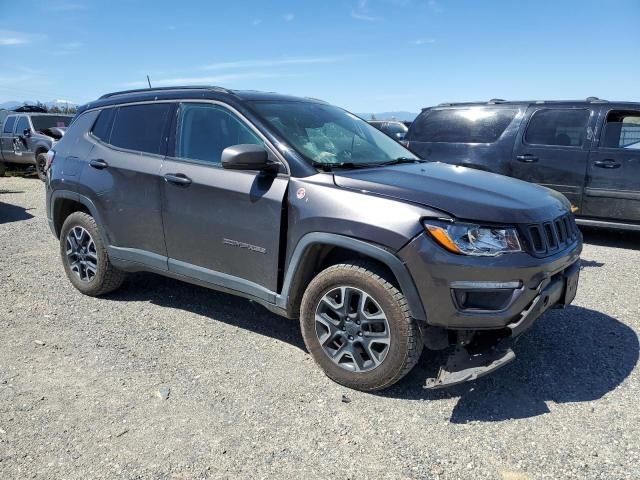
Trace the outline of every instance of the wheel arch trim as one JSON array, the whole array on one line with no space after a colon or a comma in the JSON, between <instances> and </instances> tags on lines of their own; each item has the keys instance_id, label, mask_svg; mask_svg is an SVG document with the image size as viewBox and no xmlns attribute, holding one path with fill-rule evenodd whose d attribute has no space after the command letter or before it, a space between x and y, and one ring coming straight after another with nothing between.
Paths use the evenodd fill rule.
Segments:
<instances>
[{"instance_id":1,"label":"wheel arch trim","mask_svg":"<svg viewBox=\"0 0 640 480\"><path fill-rule=\"evenodd\" d=\"M402 292L406 297L412 317L417 320L426 321L426 314L416 287L407 267L398 257L388 250L380 246L347 236L337 234L320 232L313 232L305 235L298 242L292 255L286 272L281 293L276 298L276 304L283 309L290 310L290 295L295 288L294 281L299 269L303 264L303 258L312 246L333 246L353 250L380 262L389 268L398 282Z\"/></svg>"},{"instance_id":2,"label":"wheel arch trim","mask_svg":"<svg viewBox=\"0 0 640 480\"><path fill-rule=\"evenodd\" d=\"M100 234L105 245L109 245L108 239L104 231L103 226L99 212L94 203L87 197L76 192L65 190L54 190L51 195L48 217L51 228L55 236L59 238L60 233L59 228L63 227L61 225L56 229L54 213L57 203L62 200L72 200L86 207L90 214L95 220L99 228Z\"/></svg>"}]
</instances>

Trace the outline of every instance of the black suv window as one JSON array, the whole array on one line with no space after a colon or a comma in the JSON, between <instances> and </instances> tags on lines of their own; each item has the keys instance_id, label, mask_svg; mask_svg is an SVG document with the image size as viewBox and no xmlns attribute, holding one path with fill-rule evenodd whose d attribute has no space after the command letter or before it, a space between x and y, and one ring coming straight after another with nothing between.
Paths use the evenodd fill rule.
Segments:
<instances>
[{"instance_id":1,"label":"black suv window","mask_svg":"<svg viewBox=\"0 0 640 480\"><path fill-rule=\"evenodd\" d=\"M525 143L530 144L557 146L564 146L581 147L585 141L587 126L590 114L589 109L547 109L536 111L529 122L525 134Z\"/></svg>"},{"instance_id":2,"label":"black suv window","mask_svg":"<svg viewBox=\"0 0 640 480\"><path fill-rule=\"evenodd\" d=\"M25 116L20 116L17 123L15 133L17 135L23 135L23 133L25 129L29 129L31 128L27 117Z\"/></svg>"},{"instance_id":3,"label":"black suv window","mask_svg":"<svg viewBox=\"0 0 640 480\"><path fill-rule=\"evenodd\" d=\"M6 120L3 130L3 133L13 133L13 128L15 124L16 118L15 116L8 116Z\"/></svg>"},{"instance_id":4,"label":"black suv window","mask_svg":"<svg viewBox=\"0 0 640 480\"><path fill-rule=\"evenodd\" d=\"M63 128L67 128L72 118L71 116L57 115L32 115L31 120L35 130L40 131L48 129L54 127Z\"/></svg>"},{"instance_id":5,"label":"black suv window","mask_svg":"<svg viewBox=\"0 0 640 480\"><path fill-rule=\"evenodd\" d=\"M116 114L109 143L114 146L126 149L155 154L163 153L162 141L171 106L170 102L119 107Z\"/></svg>"},{"instance_id":6,"label":"black suv window","mask_svg":"<svg viewBox=\"0 0 640 480\"><path fill-rule=\"evenodd\" d=\"M423 142L469 143L494 143L502 134L517 114L517 109L477 107L433 110L423 112L412 125L411 140Z\"/></svg>"},{"instance_id":7,"label":"black suv window","mask_svg":"<svg viewBox=\"0 0 640 480\"><path fill-rule=\"evenodd\" d=\"M640 149L640 111L629 111L615 110L608 113L600 146L608 148Z\"/></svg>"},{"instance_id":8,"label":"black suv window","mask_svg":"<svg viewBox=\"0 0 640 480\"><path fill-rule=\"evenodd\" d=\"M239 119L225 108L210 104L183 104L181 108L179 128L177 139L176 157L204 161L220 165L222 152L226 147L242 144L264 144L261 140Z\"/></svg>"},{"instance_id":9,"label":"black suv window","mask_svg":"<svg viewBox=\"0 0 640 480\"><path fill-rule=\"evenodd\" d=\"M115 108L108 108L101 111L96 121L95 122L91 132L95 137L101 140L106 143L109 143L114 118L116 110Z\"/></svg>"}]
</instances>

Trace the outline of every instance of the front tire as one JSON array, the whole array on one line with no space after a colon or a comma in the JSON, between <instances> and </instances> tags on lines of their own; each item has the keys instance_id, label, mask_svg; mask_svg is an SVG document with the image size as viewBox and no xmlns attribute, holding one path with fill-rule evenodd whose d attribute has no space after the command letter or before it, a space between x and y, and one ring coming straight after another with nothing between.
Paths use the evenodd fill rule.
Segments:
<instances>
[{"instance_id":1,"label":"front tire","mask_svg":"<svg viewBox=\"0 0 640 480\"><path fill-rule=\"evenodd\" d=\"M394 384L407 374L416 364L422 351L422 342L416 321L411 317L406 298L373 263L354 262L331 266L318 274L310 283L302 299L300 322L306 347L328 377L340 384L360 391L371 391L383 389Z\"/></svg>"},{"instance_id":2,"label":"front tire","mask_svg":"<svg viewBox=\"0 0 640 480\"><path fill-rule=\"evenodd\" d=\"M83 212L74 212L66 218L60 233L60 251L66 275L73 285L82 293L89 296L100 296L113 291L120 287L125 277L125 273L115 268L111 263L97 225L93 217Z\"/></svg>"},{"instance_id":3,"label":"front tire","mask_svg":"<svg viewBox=\"0 0 640 480\"><path fill-rule=\"evenodd\" d=\"M47 177L46 176L46 172L47 152L41 152L36 155L36 164L35 166L38 177L41 181L45 182Z\"/></svg>"},{"instance_id":4,"label":"front tire","mask_svg":"<svg viewBox=\"0 0 640 480\"><path fill-rule=\"evenodd\" d=\"M0 162L0 177L4 177L6 173L7 169L7 164L3 162Z\"/></svg>"}]
</instances>

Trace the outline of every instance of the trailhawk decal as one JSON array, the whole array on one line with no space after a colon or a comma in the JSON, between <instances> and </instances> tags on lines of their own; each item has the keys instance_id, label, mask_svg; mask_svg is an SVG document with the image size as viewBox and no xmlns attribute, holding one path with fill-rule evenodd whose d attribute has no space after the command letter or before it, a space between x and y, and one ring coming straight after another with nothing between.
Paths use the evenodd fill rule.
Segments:
<instances>
[{"instance_id":1,"label":"trailhawk decal","mask_svg":"<svg viewBox=\"0 0 640 480\"><path fill-rule=\"evenodd\" d=\"M225 238L223 240L223 244L229 245L237 247L243 248L260 253L265 254L266 252L266 248L252 245L247 243L234 240Z\"/></svg>"}]
</instances>

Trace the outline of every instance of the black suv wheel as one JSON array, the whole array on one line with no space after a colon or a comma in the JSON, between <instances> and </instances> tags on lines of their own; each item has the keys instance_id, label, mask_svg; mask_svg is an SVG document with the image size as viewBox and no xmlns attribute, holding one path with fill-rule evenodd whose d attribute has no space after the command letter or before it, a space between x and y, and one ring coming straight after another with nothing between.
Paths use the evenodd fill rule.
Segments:
<instances>
[{"instance_id":1,"label":"black suv wheel","mask_svg":"<svg viewBox=\"0 0 640 480\"><path fill-rule=\"evenodd\" d=\"M62 227L60 237L60 249L63 263L67 276L73 285L82 293L91 296L99 296L115 290L121 286L125 276L124 272L116 269L110 262L96 223L93 217L83 212L75 212L68 216Z\"/></svg>"},{"instance_id":2,"label":"black suv wheel","mask_svg":"<svg viewBox=\"0 0 640 480\"><path fill-rule=\"evenodd\" d=\"M366 391L382 389L394 384L409 372L417 362L423 349L419 330L415 320L411 318L406 300L402 293L380 273L376 272L376 266L365 263L354 263L334 265L319 273L310 283L303 297L300 318L303 337L308 350L327 375L335 381L350 388Z\"/></svg>"}]
</instances>

